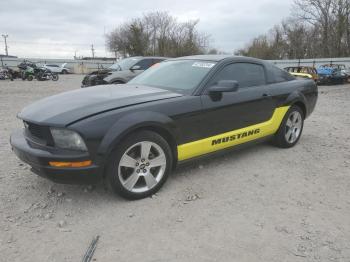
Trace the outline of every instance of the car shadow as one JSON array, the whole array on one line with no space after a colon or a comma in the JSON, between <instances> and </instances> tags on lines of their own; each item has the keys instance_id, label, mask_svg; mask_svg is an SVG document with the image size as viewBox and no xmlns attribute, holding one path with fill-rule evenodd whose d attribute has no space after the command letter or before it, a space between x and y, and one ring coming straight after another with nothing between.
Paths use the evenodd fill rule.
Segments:
<instances>
[{"instance_id":1,"label":"car shadow","mask_svg":"<svg viewBox=\"0 0 350 262\"><path fill-rule=\"evenodd\" d=\"M252 154L256 153L265 148L274 148L268 140L263 142L255 142L247 144L237 146L220 151L216 152L194 159L189 160L189 161L178 165L177 169L173 172L172 176L177 176L183 173L187 173L202 167L205 166L210 166L212 165L217 166L223 163L228 161L232 163L248 157Z\"/></svg>"},{"instance_id":2,"label":"car shadow","mask_svg":"<svg viewBox=\"0 0 350 262\"><path fill-rule=\"evenodd\" d=\"M33 197L44 200L46 197L52 201L62 203L73 201L83 204L83 202L89 203L93 199L94 203L101 202L108 202L119 203L128 202L131 200L126 200L113 193L111 189L108 188L104 182L94 185L80 185L58 184L46 179L40 177L33 174L34 179L32 189L38 192L34 192L24 191L23 194L29 194ZM218 166L228 161L233 164L237 161L247 158L253 154L256 154L267 148L274 148L267 142L262 143L246 145L242 147L231 148L226 150L207 155L203 157L191 160L181 164L173 171L170 177L170 183L166 183L163 192L167 188L171 187L171 180L190 175L194 179L196 175L200 175L201 172L196 172L199 168L211 166Z\"/></svg>"}]
</instances>

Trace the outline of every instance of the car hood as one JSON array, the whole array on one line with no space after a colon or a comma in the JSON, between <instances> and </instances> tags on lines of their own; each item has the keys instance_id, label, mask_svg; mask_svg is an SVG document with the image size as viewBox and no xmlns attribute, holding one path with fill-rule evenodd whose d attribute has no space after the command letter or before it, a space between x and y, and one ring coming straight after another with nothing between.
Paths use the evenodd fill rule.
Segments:
<instances>
[{"instance_id":1,"label":"car hood","mask_svg":"<svg viewBox=\"0 0 350 262\"><path fill-rule=\"evenodd\" d=\"M88 76L97 75L104 75L109 73L113 71L113 70L107 68L105 69L101 69L94 71L90 72L88 75Z\"/></svg>"},{"instance_id":2,"label":"car hood","mask_svg":"<svg viewBox=\"0 0 350 262\"><path fill-rule=\"evenodd\" d=\"M142 72L144 71L142 70L135 70L134 72L130 70L125 70L121 71L114 71L112 72L104 78L105 81L110 83L113 80L117 78L125 79L126 80L131 77L133 77Z\"/></svg>"},{"instance_id":3,"label":"car hood","mask_svg":"<svg viewBox=\"0 0 350 262\"><path fill-rule=\"evenodd\" d=\"M167 99L181 96L183 95L155 87L123 84L125 85L107 85L75 90L48 97L38 101L24 108L18 115L19 118L32 123L51 126L66 126L81 119L104 112L120 108L153 101Z\"/></svg>"}]
</instances>

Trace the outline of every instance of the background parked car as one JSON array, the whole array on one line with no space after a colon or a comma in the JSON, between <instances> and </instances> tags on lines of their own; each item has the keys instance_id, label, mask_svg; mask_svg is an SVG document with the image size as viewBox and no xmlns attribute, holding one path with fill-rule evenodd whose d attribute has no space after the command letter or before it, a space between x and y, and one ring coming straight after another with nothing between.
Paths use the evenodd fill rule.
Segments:
<instances>
[{"instance_id":1,"label":"background parked car","mask_svg":"<svg viewBox=\"0 0 350 262\"><path fill-rule=\"evenodd\" d=\"M343 64L324 64L326 65L322 65L322 67L328 67L337 69L341 71L341 74L347 77L347 81L350 81L350 69L348 68Z\"/></svg>"},{"instance_id":2,"label":"background parked car","mask_svg":"<svg viewBox=\"0 0 350 262\"><path fill-rule=\"evenodd\" d=\"M335 66L331 65L323 65L316 69L319 76L319 83L322 84L341 84L347 81L348 77L341 69Z\"/></svg>"},{"instance_id":3,"label":"background parked car","mask_svg":"<svg viewBox=\"0 0 350 262\"><path fill-rule=\"evenodd\" d=\"M61 66L54 64L45 64L42 66L50 70L51 72L56 73L66 74L70 73L70 70L67 68L66 67L67 63L63 63Z\"/></svg>"},{"instance_id":4,"label":"background parked car","mask_svg":"<svg viewBox=\"0 0 350 262\"><path fill-rule=\"evenodd\" d=\"M316 82L318 82L318 76L317 71L314 67L304 66L295 66L291 67L288 67L284 68L284 70L297 77L313 79Z\"/></svg>"},{"instance_id":5,"label":"background parked car","mask_svg":"<svg viewBox=\"0 0 350 262\"><path fill-rule=\"evenodd\" d=\"M168 59L164 57L131 57L122 60L114 64L108 69L102 69L91 73L85 76L82 82L82 88L85 87L98 85L109 84L121 84L126 83L130 80L138 75L153 65Z\"/></svg>"}]
</instances>

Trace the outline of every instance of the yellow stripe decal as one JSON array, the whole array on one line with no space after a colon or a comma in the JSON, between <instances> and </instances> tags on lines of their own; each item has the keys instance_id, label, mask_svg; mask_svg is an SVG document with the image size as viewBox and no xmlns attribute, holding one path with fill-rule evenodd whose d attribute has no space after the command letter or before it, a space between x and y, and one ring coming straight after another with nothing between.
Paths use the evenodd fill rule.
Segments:
<instances>
[{"instance_id":1,"label":"yellow stripe decal","mask_svg":"<svg viewBox=\"0 0 350 262\"><path fill-rule=\"evenodd\" d=\"M278 129L285 115L289 108L289 106L282 107L276 108L272 116L268 121L261 123L236 130L217 135L203 139L195 141L180 145L177 147L178 151L178 161L189 159L198 156L216 151L237 145L247 142L270 135L274 134Z\"/></svg>"}]
</instances>

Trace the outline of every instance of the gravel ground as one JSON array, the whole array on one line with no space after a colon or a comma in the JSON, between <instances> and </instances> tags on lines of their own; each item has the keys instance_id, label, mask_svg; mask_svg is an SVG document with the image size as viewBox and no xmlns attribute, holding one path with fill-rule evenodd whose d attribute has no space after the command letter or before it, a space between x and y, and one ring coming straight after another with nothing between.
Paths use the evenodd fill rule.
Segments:
<instances>
[{"instance_id":1,"label":"gravel ground","mask_svg":"<svg viewBox=\"0 0 350 262\"><path fill-rule=\"evenodd\" d=\"M319 100L315 111L305 123L304 132L298 145L291 149L279 149L265 143L190 164L176 170L159 193L152 197L138 201L126 201L104 190L103 186L91 187L54 184L31 173L27 165L21 163L11 151L8 141L11 131L22 126L15 116L21 108L40 98L68 90L79 88L82 76L62 76L58 82L0 81L0 216L0 261L80 261L93 237L100 234L100 238L94 257L95 261L259 261L279 262L284 261L350 261L350 85L320 87Z\"/></svg>"}]
</instances>

